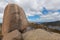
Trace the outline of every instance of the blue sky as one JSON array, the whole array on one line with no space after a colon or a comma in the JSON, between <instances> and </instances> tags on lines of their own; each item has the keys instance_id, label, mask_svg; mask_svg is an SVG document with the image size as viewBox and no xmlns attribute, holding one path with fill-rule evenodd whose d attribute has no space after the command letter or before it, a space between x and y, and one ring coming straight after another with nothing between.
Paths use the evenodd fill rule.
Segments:
<instances>
[{"instance_id":1,"label":"blue sky","mask_svg":"<svg viewBox=\"0 0 60 40\"><path fill-rule=\"evenodd\" d=\"M0 23L2 23L3 19L4 10L7 4L9 3L13 3L17 4L23 8L25 12L27 18L29 22L49 22L56 21L60 21L60 0L0 0Z\"/></svg>"}]
</instances>

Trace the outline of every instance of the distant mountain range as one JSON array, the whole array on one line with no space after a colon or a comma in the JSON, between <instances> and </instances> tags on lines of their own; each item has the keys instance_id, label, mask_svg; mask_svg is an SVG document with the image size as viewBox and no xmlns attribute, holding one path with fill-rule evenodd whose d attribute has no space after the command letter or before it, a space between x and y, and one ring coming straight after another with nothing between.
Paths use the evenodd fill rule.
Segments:
<instances>
[{"instance_id":1,"label":"distant mountain range","mask_svg":"<svg viewBox=\"0 0 60 40\"><path fill-rule=\"evenodd\" d=\"M60 26L60 21L55 21L53 22L47 22L41 23L48 26L50 25L53 26Z\"/></svg>"}]
</instances>

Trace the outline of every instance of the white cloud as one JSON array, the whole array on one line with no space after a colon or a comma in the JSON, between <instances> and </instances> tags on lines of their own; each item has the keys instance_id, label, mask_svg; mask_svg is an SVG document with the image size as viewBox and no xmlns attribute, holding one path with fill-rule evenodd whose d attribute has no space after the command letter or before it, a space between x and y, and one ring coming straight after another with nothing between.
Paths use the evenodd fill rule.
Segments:
<instances>
[{"instance_id":1,"label":"white cloud","mask_svg":"<svg viewBox=\"0 0 60 40\"><path fill-rule=\"evenodd\" d=\"M42 13L41 12L29 11L27 13L26 11L26 16L31 16L38 15L42 15Z\"/></svg>"},{"instance_id":2,"label":"white cloud","mask_svg":"<svg viewBox=\"0 0 60 40\"><path fill-rule=\"evenodd\" d=\"M45 4L45 7L48 9L52 9L57 10L55 9L60 9L60 0L47 0Z\"/></svg>"},{"instance_id":3,"label":"white cloud","mask_svg":"<svg viewBox=\"0 0 60 40\"><path fill-rule=\"evenodd\" d=\"M46 1L42 0L41 1L37 0L21 0L16 4L19 4L23 7L25 11L27 16L30 16L31 14L31 16L36 14L40 14L39 11L40 13L40 9L42 9L43 3ZM28 15L28 13L29 13L29 14Z\"/></svg>"},{"instance_id":4,"label":"white cloud","mask_svg":"<svg viewBox=\"0 0 60 40\"><path fill-rule=\"evenodd\" d=\"M3 18L3 14L1 12L0 14L0 19L2 19Z\"/></svg>"},{"instance_id":5,"label":"white cloud","mask_svg":"<svg viewBox=\"0 0 60 40\"><path fill-rule=\"evenodd\" d=\"M41 15L40 18L41 19L37 19L38 23L39 21L42 22L46 22L57 21L58 20L59 22L60 18L60 13L58 12L54 12L56 13L53 13L45 15Z\"/></svg>"},{"instance_id":6,"label":"white cloud","mask_svg":"<svg viewBox=\"0 0 60 40\"><path fill-rule=\"evenodd\" d=\"M3 19L3 14L1 12L0 14L0 22L1 24L3 20L2 17Z\"/></svg>"}]
</instances>

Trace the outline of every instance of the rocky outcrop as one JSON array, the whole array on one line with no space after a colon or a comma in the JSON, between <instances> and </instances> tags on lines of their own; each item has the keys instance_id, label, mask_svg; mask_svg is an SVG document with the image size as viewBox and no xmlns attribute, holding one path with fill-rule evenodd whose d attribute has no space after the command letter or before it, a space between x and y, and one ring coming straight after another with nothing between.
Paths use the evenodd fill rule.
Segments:
<instances>
[{"instance_id":1,"label":"rocky outcrop","mask_svg":"<svg viewBox=\"0 0 60 40\"><path fill-rule=\"evenodd\" d=\"M2 40L21 40L22 37L20 36L22 36L20 32L17 30L15 30L11 32L6 34L6 36L5 34Z\"/></svg>"},{"instance_id":2,"label":"rocky outcrop","mask_svg":"<svg viewBox=\"0 0 60 40\"><path fill-rule=\"evenodd\" d=\"M28 22L26 18L24 10L22 8L15 4L8 4L5 9L4 14L2 27L2 35L6 35L5 34L10 32L16 29L20 30L19 31L23 32L23 30L25 30L28 25Z\"/></svg>"},{"instance_id":3,"label":"rocky outcrop","mask_svg":"<svg viewBox=\"0 0 60 40\"><path fill-rule=\"evenodd\" d=\"M35 30L29 31L23 34L23 36L24 40L60 40L60 34L56 33L51 33L41 29L37 29Z\"/></svg>"},{"instance_id":4,"label":"rocky outcrop","mask_svg":"<svg viewBox=\"0 0 60 40\"><path fill-rule=\"evenodd\" d=\"M50 32L40 29L33 29L35 30L31 30L26 32L22 34L17 30L15 30L5 35L4 34L3 40L60 40L60 34L56 33Z\"/></svg>"}]
</instances>

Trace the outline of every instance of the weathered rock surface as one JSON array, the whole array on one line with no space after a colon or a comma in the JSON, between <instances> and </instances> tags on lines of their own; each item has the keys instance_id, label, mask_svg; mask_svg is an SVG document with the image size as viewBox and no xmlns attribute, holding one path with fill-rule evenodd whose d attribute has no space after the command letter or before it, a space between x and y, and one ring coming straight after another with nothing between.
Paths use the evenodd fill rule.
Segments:
<instances>
[{"instance_id":1,"label":"weathered rock surface","mask_svg":"<svg viewBox=\"0 0 60 40\"><path fill-rule=\"evenodd\" d=\"M20 7L16 4L8 4L5 9L4 12L3 22L2 27L2 35L6 35L5 34L14 30L17 29L21 31L24 31L22 30L26 29L27 25L28 27L28 22L24 11L23 8Z\"/></svg>"},{"instance_id":2,"label":"weathered rock surface","mask_svg":"<svg viewBox=\"0 0 60 40\"><path fill-rule=\"evenodd\" d=\"M6 34L6 36L5 34L2 40L21 40L21 36L22 36L20 32L17 30L15 30L11 32Z\"/></svg>"},{"instance_id":3,"label":"weathered rock surface","mask_svg":"<svg viewBox=\"0 0 60 40\"><path fill-rule=\"evenodd\" d=\"M24 40L60 40L60 34L56 33L51 33L41 29L37 29L35 30L29 31L23 34L23 36Z\"/></svg>"}]
</instances>

